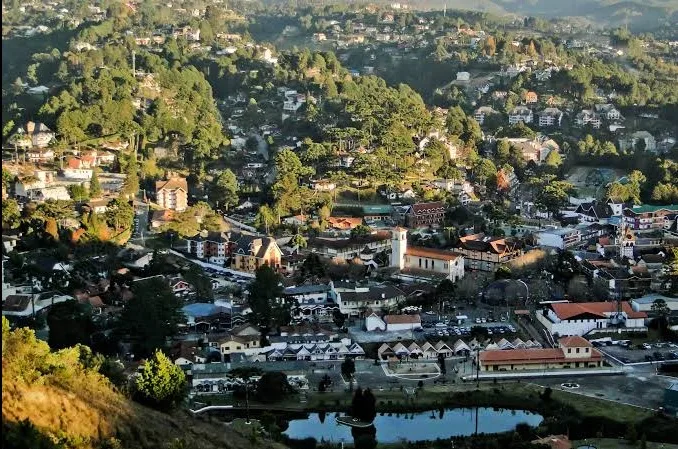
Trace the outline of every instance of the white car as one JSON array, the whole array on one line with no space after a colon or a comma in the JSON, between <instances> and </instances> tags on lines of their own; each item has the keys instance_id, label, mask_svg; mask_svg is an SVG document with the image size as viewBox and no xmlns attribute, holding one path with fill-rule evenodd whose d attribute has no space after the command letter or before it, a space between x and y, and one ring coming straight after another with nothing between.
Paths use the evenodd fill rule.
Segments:
<instances>
[{"instance_id":1,"label":"white car","mask_svg":"<svg viewBox=\"0 0 678 449\"><path fill-rule=\"evenodd\" d=\"M481 318L481 323L487 323L487 319L485 318Z\"/></svg>"},{"instance_id":2,"label":"white car","mask_svg":"<svg viewBox=\"0 0 678 449\"><path fill-rule=\"evenodd\" d=\"M652 346L651 345L647 343L643 343L642 347L644 348L642 349L648 349L646 350L652 349Z\"/></svg>"},{"instance_id":3,"label":"white car","mask_svg":"<svg viewBox=\"0 0 678 449\"><path fill-rule=\"evenodd\" d=\"M493 331L490 329L488 329L488 335L493 335Z\"/></svg>"},{"instance_id":4,"label":"white car","mask_svg":"<svg viewBox=\"0 0 678 449\"><path fill-rule=\"evenodd\" d=\"M475 321L476 324L480 324L481 323L481 319L480 318L476 318Z\"/></svg>"}]
</instances>

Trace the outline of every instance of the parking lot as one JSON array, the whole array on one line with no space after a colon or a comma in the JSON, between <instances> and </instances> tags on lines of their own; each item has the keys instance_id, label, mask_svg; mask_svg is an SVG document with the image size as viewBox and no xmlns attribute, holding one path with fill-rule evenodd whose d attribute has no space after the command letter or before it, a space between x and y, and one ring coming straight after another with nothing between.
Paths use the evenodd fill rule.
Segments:
<instances>
[{"instance_id":1,"label":"parking lot","mask_svg":"<svg viewBox=\"0 0 678 449\"><path fill-rule=\"evenodd\" d=\"M678 360L678 345L673 343L645 343L643 347L633 346L627 348L619 345L606 345L598 347L598 349L625 364L631 363L646 362L669 360Z\"/></svg>"}]
</instances>

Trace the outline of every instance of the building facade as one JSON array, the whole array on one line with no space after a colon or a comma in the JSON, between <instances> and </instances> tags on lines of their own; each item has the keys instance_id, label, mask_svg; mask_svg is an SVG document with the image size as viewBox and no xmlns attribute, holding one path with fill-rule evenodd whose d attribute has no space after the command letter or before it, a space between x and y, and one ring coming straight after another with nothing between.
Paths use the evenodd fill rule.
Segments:
<instances>
[{"instance_id":1,"label":"building facade","mask_svg":"<svg viewBox=\"0 0 678 449\"><path fill-rule=\"evenodd\" d=\"M156 198L158 205L162 208L171 210L182 211L188 207L187 203L188 197L188 190L187 183L185 178L172 178L167 181L156 181Z\"/></svg>"},{"instance_id":2,"label":"building facade","mask_svg":"<svg viewBox=\"0 0 678 449\"><path fill-rule=\"evenodd\" d=\"M502 237L490 237L480 233L462 237L455 251L463 256L466 269L485 271L496 271L500 265L504 264L522 255L522 250L514 243Z\"/></svg>"},{"instance_id":3,"label":"building facade","mask_svg":"<svg viewBox=\"0 0 678 449\"><path fill-rule=\"evenodd\" d=\"M392 230L391 249L391 258L390 265L401 270L417 270L442 274L451 281L454 282L464 277L464 257L457 253L449 251L430 248L418 247L409 247L407 241L407 230L399 227Z\"/></svg>"}]
</instances>

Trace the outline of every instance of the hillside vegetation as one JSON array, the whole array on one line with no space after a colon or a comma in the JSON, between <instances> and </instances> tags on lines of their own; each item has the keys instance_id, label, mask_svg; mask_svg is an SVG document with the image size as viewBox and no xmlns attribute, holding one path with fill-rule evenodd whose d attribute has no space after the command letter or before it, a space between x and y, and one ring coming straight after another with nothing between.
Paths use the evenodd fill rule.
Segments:
<instances>
[{"instance_id":1,"label":"hillside vegetation","mask_svg":"<svg viewBox=\"0 0 678 449\"><path fill-rule=\"evenodd\" d=\"M270 441L264 441L260 435L242 435L220 424L212 423L191 417L182 410L169 415L152 410L130 401L113 387L107 379L97 372L90 349L82 346L52 352L46 343L36 339L34 332L26 328L10 330L8 323L3 316L2 341L2 395L3 447L24 448L137 448L141 449L172 448L190 449L233 448L243 449L260 447L283 448Z\"/></svg>"}]
</instances>

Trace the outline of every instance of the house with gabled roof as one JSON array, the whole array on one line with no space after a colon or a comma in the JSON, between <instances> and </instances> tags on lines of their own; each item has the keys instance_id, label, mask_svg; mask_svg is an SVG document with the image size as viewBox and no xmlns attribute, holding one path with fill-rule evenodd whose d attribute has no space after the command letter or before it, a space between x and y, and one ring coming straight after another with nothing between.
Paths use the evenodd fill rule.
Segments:
<instances>
[{"instance_id":1,"label":"house with gabled roof","mask_svg":"<svg viewBox=\"0 0 678 449\"><path fill-rule=\"evenodd\" d=\"M466 269L470 269L495 272L502 265L522 255L522 251L513 240L502 237L497 237L487 236L483 233L479 233L461 237L455 251L463 255Z\"/></svg>"},{"instance_id":2,"label":"house with gabled roof","mask_svg":"<svg viewBox=\"0 0 678 449\"><path fill-rule=\"evenodd\" d=\"M437 358L438 353L434 346L429 342L425 342L422 346L421 344L422 357L428 359L433 358Z\"/></svg>"},{"instance_id":3,"label":"house with gabled roof","mask_svg":"<svg viewBox=\"0 0 678 449\"><path fill-rule=\"evenodd\" d=\"M435 349L438 355L442 355L441 354L445 357L449 357L453 355L453 351L444 341L440 340L434 346Z\"/></svg>"},{"instance_id":4,"label":"house with gabled roof","mask_svg":"<svg viewBox=\"0 0 678 449\"><path fill-rule=\"evenodd\" d=\"M535 315L551 334L561 336L584 335L596 329L630 329L639 330L646 329L645 322L647 314L643 312L635 312L628 302L606 301L608 302L566 303L558 303L550 304Z\"/></svg>"},{"instance_id":5,"label":"house with gabled roof","mask_svg":"<svg viewBox=\"0 0 678 449\"><path fill-rule=\"evenodd\" d=\"M410 355L410 357L418 358L422 356L423 355L423 351L422 350L417 343L413 341L407 348L408 351Z\"/></svg>"},{"instance_id":6,"label":"house with gabled roof","mask_svg":"<svg viewBox=\"0 0 678 449\"><path fill-rule=\"evenodd\" d=\"M185 210L188 206L187 202L188 196L188 188L186 179L176 177L165 180L156 182L156 202L161 208L179 211Z\"/></svg>"}]
</instances>

